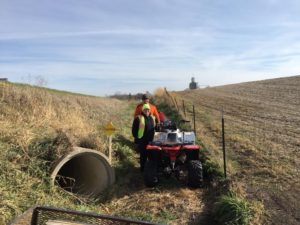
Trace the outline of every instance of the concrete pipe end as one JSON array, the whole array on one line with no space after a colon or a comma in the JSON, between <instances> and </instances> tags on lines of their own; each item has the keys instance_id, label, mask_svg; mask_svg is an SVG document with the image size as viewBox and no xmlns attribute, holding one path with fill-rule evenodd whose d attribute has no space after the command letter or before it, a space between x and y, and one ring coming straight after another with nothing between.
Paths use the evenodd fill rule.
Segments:
<instances>
[{"instance_id":1,"label":"concrete pipe end","mask_svg":"<svg viewBox=\"0 0 300 225\"><path fill-rule=\"evenodd\" d=\"M83 148L79 147L73 147L74 151L71 152L64 156L55 163L52 170L51 175L51 181L52 185L57 185L67 191L77 194L91 197L95 197L99 195L102 191L111 185L115 182L115 175L114 171L109 162L107 157L103 153L90 149Z\"/></svg>"}]
</instances>

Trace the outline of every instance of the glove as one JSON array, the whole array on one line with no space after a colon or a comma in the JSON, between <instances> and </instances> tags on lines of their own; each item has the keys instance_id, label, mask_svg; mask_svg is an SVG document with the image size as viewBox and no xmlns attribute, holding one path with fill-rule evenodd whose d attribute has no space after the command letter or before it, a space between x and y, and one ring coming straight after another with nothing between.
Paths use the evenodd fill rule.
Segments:
<instances>
[{"instance_id":1,"label":"glove","mask_svg":"<svg viewBox=\"0 0 300 225\"><path fill-rule=\"evenodd\" d=\"M157 123L155 127L155 131L160 132L161 130L161 124L159 123Z\"/></svg>"}]
</instances>

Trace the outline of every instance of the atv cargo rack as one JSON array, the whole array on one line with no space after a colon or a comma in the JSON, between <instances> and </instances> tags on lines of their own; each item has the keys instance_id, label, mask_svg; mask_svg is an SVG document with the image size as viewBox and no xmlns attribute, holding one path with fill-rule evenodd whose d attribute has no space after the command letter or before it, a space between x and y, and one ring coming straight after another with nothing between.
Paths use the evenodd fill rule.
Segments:
<instances>
[{"instance_id":1,"label":"atv cargo rack","mask_svg":"<svg viewBox=\"0 0 300 225\"><path fill-rule=\"evenodd\" d=\"M124 218L114 216L102 215L94 213L74 211L75 210L69 210L50 207L41 206L37 206L32 208L33 211L31 221L31 225L67 225L65 224L72 225L110 225L114 224L121 225L129 225L133 224L148 225L159 225L154 223L135 220Z\"/></svg>"}]
</instances>

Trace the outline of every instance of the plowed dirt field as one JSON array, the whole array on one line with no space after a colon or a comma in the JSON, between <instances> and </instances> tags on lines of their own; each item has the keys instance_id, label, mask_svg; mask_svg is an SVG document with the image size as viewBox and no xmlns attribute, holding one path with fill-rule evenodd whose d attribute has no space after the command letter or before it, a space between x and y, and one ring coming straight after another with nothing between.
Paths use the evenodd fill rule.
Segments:
<instances>
[{"instance_id":1,"label":"plowed dirt field","mask_svg":"<svg viewBox=\"0 0 300 225\"><path fill-rule=\"evenodd\" d=\"M191 104L195 105L197 128L197 134L207 147L211 155L221 160L220 136L221 110L223 107L225 122L225 134L229 174L230 178L236 180L244 186L249 198L256 199L262 201L268 214L267 220L272 224L300 224L300 178L299 174L300 162L300 76L237 84L218 87L185 91L176 93L177 102L185 101L186 111L191 111Z\"/></svg>"}]
</instances>

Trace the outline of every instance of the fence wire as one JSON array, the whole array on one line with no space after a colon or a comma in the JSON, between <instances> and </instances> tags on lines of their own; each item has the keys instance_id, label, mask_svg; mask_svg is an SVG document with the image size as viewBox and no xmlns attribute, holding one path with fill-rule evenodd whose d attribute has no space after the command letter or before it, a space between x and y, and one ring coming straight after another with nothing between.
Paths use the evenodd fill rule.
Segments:
<instances>
[{"instance_id":1,"label":"fence wire","mask_svg":"<svg viewBox=\"0 0 300 225\"><path fill-rule=\"evenodd\" d=\"M259 111L252 110L251 105L244 107L249 107L244 111L238 111L241 105L237 105L236 109L231 107L224 107L225 131L226 149L226 153L230 159L239 162L241 171L251 171L261 177L270 175L275 177L274 182L285 173L291 174L292 177L299 173L299 152L295 148L300 145L300 130L295 124L300 124L300 116L295 112L289 112L286 114L283 108L278 109L274 106L264 105L259 105ZM221 154L222 149L221 128L221 114L222 108L215 105L210 105L204 102L198 102L193 105L178 99L173 102L182 102L178 108L178 112L183 118L193 120L193 106L195 109L196 127L201 123L201 127L207 129L206 133L211 131L211 134L218 142L215 150ZM252 176L253 174L247 172L242 176ZM260 168L255 168L258 164ZM282 173L281 175L276 172Z\"/></svg>"}]
</instances>

